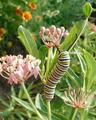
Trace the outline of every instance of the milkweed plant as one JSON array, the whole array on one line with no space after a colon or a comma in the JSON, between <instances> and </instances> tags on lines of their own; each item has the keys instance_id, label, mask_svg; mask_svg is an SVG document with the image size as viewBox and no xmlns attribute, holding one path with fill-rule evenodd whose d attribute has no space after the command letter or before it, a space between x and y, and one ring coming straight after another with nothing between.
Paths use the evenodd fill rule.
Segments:
<instances>
[{"instance_id":1,"label":"milkweed plant","mask_svg":"<svg viewBox=\"0 0 96 120\"><path fill-rule=\"evenodd\" d=\"M22 26L19 26L18 31L18 37L21 42L29 53L25 56L21 55L8 55L0 57L0 76L5 79L10 86L11 92L9 96L5 99L0 97L0 119L5 120L64 120L96 120L96 37L96 26L88 21L93 9L88 1L83 7L83 11L85 16L85 20L79 21L73 25L73 27L67 30L63 26L57 27L56 25L52 25L48 27L42 25L39 33L42 46L38 47L36 41L32 38L31 33L27 29ZM23 20L24 19L29 16L23 16ZM30 16L29 20L32 17Z\"/></svg>"}]
</instances>

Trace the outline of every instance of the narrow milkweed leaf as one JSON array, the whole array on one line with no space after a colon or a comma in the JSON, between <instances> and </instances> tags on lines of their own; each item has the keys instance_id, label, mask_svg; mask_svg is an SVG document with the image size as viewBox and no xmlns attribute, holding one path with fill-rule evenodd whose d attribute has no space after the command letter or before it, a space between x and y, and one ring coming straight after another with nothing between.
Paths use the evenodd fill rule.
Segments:
<instances>
[{"instance_id":1,"label":"narrow milkweed leaf","mask_svg":"<svg viewBox=\"0 0 96 120\"><path fill-rule=\"evenodd\" d=\"M29 54L33 55L33 56L38 58L39 56L39 52L37 48L36 43L32 38L31 33L28 31L30 30L28 30L22 26L19 26L18 31L18 37L26 49L29 53Z\"/></svg>"},{"instance_id":2,"label":"narrow milkweed leaf","mask_svg":"<svg viewBox=\"0 0 96 120\"><path fill-rule=\"evenodd\" d=\"M26 102L14 96L12 96L13 99L20 104L20 105L28 110L33 112L32 106L31 108L29 104L29 103Z\"/></svg>"}]
</instances>

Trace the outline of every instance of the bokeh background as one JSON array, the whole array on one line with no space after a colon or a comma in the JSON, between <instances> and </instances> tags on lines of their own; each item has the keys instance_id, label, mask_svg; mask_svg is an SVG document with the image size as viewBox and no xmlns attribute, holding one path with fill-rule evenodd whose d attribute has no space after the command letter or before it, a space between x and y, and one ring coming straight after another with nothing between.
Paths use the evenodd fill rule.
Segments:
<instances>
[{"instance_id":1,"label":"bokeh background","mask_svg":"<svg viewBox=\"0 0 96 120\"><path fill-rule=\"evenodd\" d=\"M22 25L30 30L32 34L32 36L37 43L38 47L40 47L41 43L41 41L39 35L39 31L41 26L47 26L45 27L52 25L52 24L58 26L63 26L67 29L71 29L70 28L75 22L85 18L83 12L82 13L82 8L86 1L89 1L95 9L96 5L96 0L0 0L0 56L7 54L17 54L22 53L20 54L25 54L26 52L25 48L24 48L18 39L18 35L17 30L19 25ZM95 12L93 13L92 14L92 18L89 19L93 22L95 22L95 14L96 12Z\"/></svg>"}]
</instances>

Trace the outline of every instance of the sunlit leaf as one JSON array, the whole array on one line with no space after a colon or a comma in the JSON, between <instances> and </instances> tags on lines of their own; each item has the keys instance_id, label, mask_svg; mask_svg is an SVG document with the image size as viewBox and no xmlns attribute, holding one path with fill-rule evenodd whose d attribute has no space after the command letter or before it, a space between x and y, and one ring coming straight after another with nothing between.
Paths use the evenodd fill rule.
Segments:
<instances>
[{"instance_id":1,"label":"sunlit leaf","mask_svg":"<svg viewBox=\"0 0 96 120\"><path fill-rule=\"evenodd\" d=\"M86 28L87 20L86 21L82 21L78 22L72 27L70 32L68 36L66 37L64 41L61 45L60 49L63 50L70 50L70 49L73 45L74 43L74 47L77 42L77 37L79 41L80 34L81 35L84 31L85 26ZM79 37L78 38L78 36L79 36Z\"/></svg>"},{"instance_id":2,"label":"sunlit leaf","mask_svg":"<svg viewBox=\"0 0 96 120\"><path fill-rule=\"evenodd\" d=\"M13 99L17 102L23 107L30 111L34 111L33 110L30 106L29 103L26 102L16 97L12 96Z\"/></svg>"},{"instance_id":3,"label":"sunlit leaf","mask_svg":"<svg viewBox=\"0 0 96 120\"><path fill-rule=\"evenodd\" d=\"M88 52L85 50L83 50L83 56L85 60L87 68L86 73L86 78L85 78L86 80L86 84L87 90L91 90L90 89L92 86L95 81L96 83L96 62L92 55Z\"/></svg>"},{"instance_id":4,"label":"sunlit leaf","mask_svg":"<svg viewBox=\"0 0 96 120\"><path fill-rule=\"evenodd\" d=\"M32 38L31 34L27 29L22 26L19 26L18 31L18 36L21 41L26 49L29 53L30 54L38 58L39 57L39 53L37 48L36 43Z\"/></svg>"},{"instance_id":5,"label":"sunlit leaf","mask_svg":"<svg viewBox=\"0 0 96 120\"><path fill-rule=\"evenodd\" d=\"M90 16L92 11L92 7L90 3L88 2L87 1L83 7L83 11L86 17L89 17Z\"/></svg>"},{"instance_id":6,"label":"sunlit leaf","mask_svg":"<svg viewBox=\"0 0 96 120\"><path fill-rule=\"evenodd\" d=\"M78 88L79 86L79 84L81 80L77 74L75 73L73 69L69 68L69 70L67 72L68 77L71 79L75 86L76 85Z\"/></svg>"},{"instance_id":7,"label":"sunlit leaf","mask_svg":"<svg viewBox=\"0 0 96 120\"><path fill-rule=\"evenodd\" d=\"M40 60L42 61L42 65L44 63L46 55L48 51L48 50L45 45L42 45L39 50L39 52Z\"/></svg>"},{"instance_id":8,"label":"sunlit leaf","mask_svg":"<svg viewBox=\"0 0 96 120\"><path fill-rule=\"evenodd\" d=\"M42 114L46 117L48 116L47 108L44 100L43 100L41 95L39 93L36 97L35 103L36 107L40 110ZM64 115L60 114L62 113L58 114L60 113L57 114L52 112L52 120L67 120Z\"/></svg>"},{"instance_id":9,"label":"sunlit leaf","mask_svg":"<svg viewBox=\"0 0 96 120\"><path fill-rule=\"evenodd\" d=\"M43 99L42 100L42 96L39 94L38 93L35 100L35 104L38 109L45 112L47 111L46 105Z\"/></svg>"}]
</instances>

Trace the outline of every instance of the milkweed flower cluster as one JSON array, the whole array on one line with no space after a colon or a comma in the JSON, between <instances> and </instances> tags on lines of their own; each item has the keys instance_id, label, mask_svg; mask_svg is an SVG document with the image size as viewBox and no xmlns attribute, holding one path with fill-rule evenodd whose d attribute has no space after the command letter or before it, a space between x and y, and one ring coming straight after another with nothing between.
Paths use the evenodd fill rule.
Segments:
<instances>
[{"instance_id":1,"label":"milkweed flower cluster","mask_svg":"<svg viewBox=\"0 0 96 120\"><path fill-rule=\"evenodd\" d=\"M64 27L58 28L57 29L55 25L52 25L52 26L48 28L42 27L41 26L40 32L40 36L45 45L50 48L51 47L58 47L60 44L61 38L67 36L69 34L67 30L66 32Z\"/></svg>"},{"instance_id":2,"label":"milkweed flower cluster","mask_svg":"<svg viewBox=\"0 0 96 120\"><path fill-rule=\"evenodd\" d=\"M6 56L0 58L0 75L5 78L7 79L9 84L18 84L27 80L29 80L27 79L33 75L36 79L38 75L40 70L39 66L41 62L39 59L37 59L34 57L30 55L26 55L26 56L24 59L22 55L14 56L16 55L9 55L11 56L6 55Z\"/></svg>"},{"instance_id":3,"label":"milkweed flower cluster","mask_svg":"<svg viewBox=\"0 0 96 120\"><path fill-rule=\"evenodd\" d=\"M84 92L82 89L74 90L76 89L69 88L67 92L65 92L64 101L66 105L67 103L67 105L72 107L75 108L81 109L82 108L88 108L93 106L91 106L92 100L94 95L89 93Z\"/></svg>"}]
</instances>

